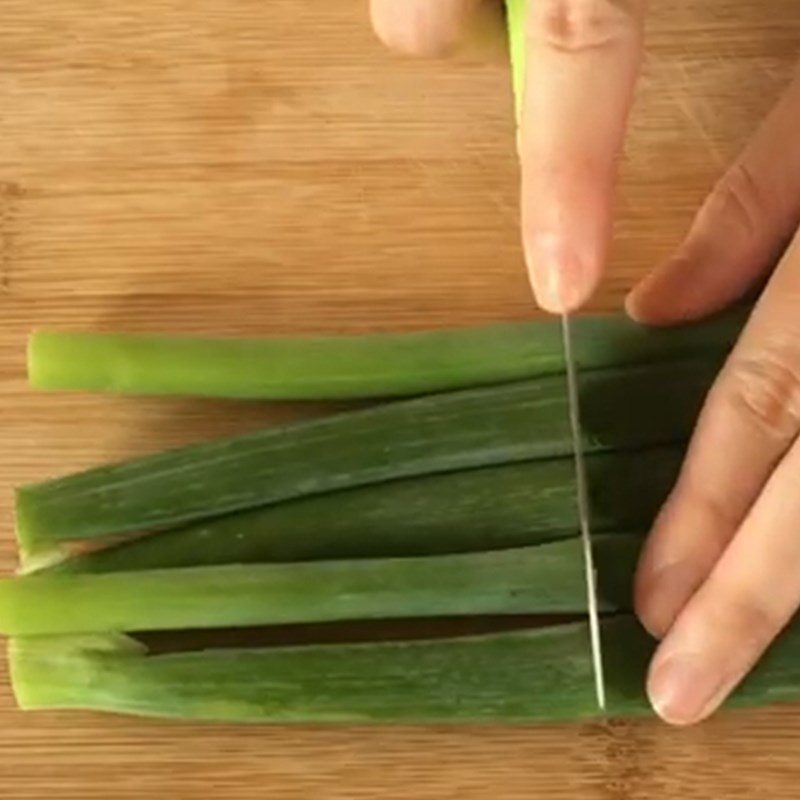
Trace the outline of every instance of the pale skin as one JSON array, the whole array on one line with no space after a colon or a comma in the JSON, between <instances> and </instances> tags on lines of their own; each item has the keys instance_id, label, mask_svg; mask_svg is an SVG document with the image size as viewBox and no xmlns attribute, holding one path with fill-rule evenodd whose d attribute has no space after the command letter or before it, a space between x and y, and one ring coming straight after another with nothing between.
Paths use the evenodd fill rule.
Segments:
<instances>
[{"instance_id":1,"label":"pale skin","mask_svg":"<svg viewBox=\"0 0 800 800\"><path fill-rule=\"evenodd\" d=\"M751 319L706 400L678 480L649 537L636 574L635 608L643 624L660 642L650 667L647 688L653 707L667 723L688 725L710 716L749 671L800 607L800 137L800 74L734 163L713 189L673 257L650 273L627 297L628 314L641 323L665 325L701 318L734 302L754 286L767 281ZM591 296L603 275L611 232L613 196L619 158L642 54L644 0L532 0L527 27L527 79L520 133L522 237L531 282L540 305L551 312L576 311ZM416 55L443 55L500 27L500 7L494 0L371 0L371 17L378 36L393 49Z\"/></svg>"}]
</instances>

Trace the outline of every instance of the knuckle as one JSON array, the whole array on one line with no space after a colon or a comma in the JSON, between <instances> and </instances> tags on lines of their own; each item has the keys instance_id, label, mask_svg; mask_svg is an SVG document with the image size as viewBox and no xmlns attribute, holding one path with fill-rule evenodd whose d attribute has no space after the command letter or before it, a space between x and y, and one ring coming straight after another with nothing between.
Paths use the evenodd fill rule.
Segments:
<instances>
[{"instance_id":1,"label":"knuckle","mask_svg":"<svg viewBox=\"0 0 800 800\"><path fill-rule=\"evenodd\" d=\"M722 220L742 231L752 240L760 239L767 217L766 210L768 203L762 183L745 162L737 162L713 188L705 209L706 214L717 226Z\"/></svg>"},{"instance_id":2,"label":"knuckle","mask_svg":"<svg viewBox=\"0 0 800 800\"><path fill-rule=\"evenodd\" d=\"M743 356L732 356L726 371L725 392L728 400L736 411L750 420L766 435L781 442L790 443L800 431L800 357L797 345L772 345L758 354Z\"/></svg>"},{"instance_id":3,"label":"knuckle","mask_svg":"<svg viewBox=\"0 0 800 800\"><path fill-rule=\"evenodd\" d=\"M721 493L714 484L709 484L707 479L701 481L699 477L693 476L694 480L687 480L685 491L686 506L693 510L695 517L692 522L695 527L703 531L703 538L695 543L695 547L704 551L708 561L712 563L718 558L730 542L741 522L741 516L730 502L730 498Z\"/></svg>"},{"instance_id":4,"label":"knuckle","mask_svg":"<svg viewBox=\"0 0 800 800\"><path fill-rule=\"evenodd\" d=\"M725 593L727 607L718 614L720 624L726 624L730 630L735 631L739 646L744 651L757 656L766 648L786 622L785 615L780 609L765 601L761 594L752 589L732 591Z\"/></svg>"},{"instance_id":5,"label":"knuckle","mask_svg":"<svg viewBox=\"0 0 800 800\"><path fill-rule=\"evenodd\" d=\"M635 10L638 4L629 0L539 0L533 7L529 17L528 38L541 42L553 50L569 53L577 53L616 48L637 42L639 27Z\"/></svg>"}]
</instances>

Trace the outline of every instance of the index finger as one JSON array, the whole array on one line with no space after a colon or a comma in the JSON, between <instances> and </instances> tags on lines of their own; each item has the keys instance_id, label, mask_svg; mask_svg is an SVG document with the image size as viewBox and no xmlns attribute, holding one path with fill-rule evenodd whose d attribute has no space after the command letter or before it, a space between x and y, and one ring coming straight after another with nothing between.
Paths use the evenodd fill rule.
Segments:
<instances>
[{"instance_id":1,"label":"index finger","mask_svg":"<svg viewBox=\"0 0 800 800\"><path fill-rule=\"evenodd\" d=\"M642 55L644 0L529 0L525 25L525 78L520 113L520 153L522 177L522 225L524 250L533 288L541 307L553 312L572 311L584 303L594 291L604 269L611 233L613 196L617 166Z\"/></svg>"}]
</instances>

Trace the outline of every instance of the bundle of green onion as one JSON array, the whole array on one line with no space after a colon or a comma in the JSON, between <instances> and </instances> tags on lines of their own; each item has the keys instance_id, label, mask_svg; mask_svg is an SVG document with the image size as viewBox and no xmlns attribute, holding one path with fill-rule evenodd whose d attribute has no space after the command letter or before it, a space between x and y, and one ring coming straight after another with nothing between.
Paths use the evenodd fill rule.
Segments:
<instances>
[{"instance_id":1,"label":"bundle of green onion","mask_svg":"<svg viewBox=\"0 0 800 800\"><path fill-rule=\"evenodd\" d=\"M248 341L46 333L32 337L30 379L39 388L245 397L315 399L424 395L225 441L211 442L24 487L17 493L17 525L24 575L0 581L0 631L10 636L11 679L21 708L82 708L158 716L231 721L530 721L584 718L596 714L561 348L557 324L546 322L417 334ZM630 581L643 534L672 482L699 406L744 317L739 313L707 324L669 331L644 331L616 317L581 321L581 393L598 565L610 714L647 713L642 681L651 644L630 615ZM800 632L790 631L732 700L744 705L800 697ZM265 625L271 632L303 629L302 644L256 645ZM365 621L368 630L354 639L341 622ZM432 625L440 620L459 620L460 633ZM245 642L230 646L230 631L245 629ZM205 643L178 643L192 629Z\"/></svg>"}]
</instances>

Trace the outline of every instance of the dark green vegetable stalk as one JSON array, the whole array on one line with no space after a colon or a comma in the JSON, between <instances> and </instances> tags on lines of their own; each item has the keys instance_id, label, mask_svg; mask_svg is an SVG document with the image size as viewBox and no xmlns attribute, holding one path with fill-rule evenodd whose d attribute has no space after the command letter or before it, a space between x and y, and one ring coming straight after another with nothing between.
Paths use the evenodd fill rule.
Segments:
<instances>
[{"instance_id":1,"label":"dark green vegetable stalk","mask_svg":"<svg viewBox=\"0 0 800 800\"><path fill-rule=\"evenodd\" d=\"M57 560L69 553L69 543L126 534L161 530L209 517L316 494L403 478L499 464L570 455L571 445L563 375L523 383L431 396L187 448L18 489L16 501L18 539L24 561ZM682 441L689 433L718 365L713 359L584 373L581 384L586 453L633 448Z\"/></svg>"},{"instance_id":2,"label":"dark green vegetable stalk","mask_svg":"<svg viewBox=\"0 0 800 800\"><path fill-rule=\"evenodd\" d=\"M419 556L531 546L576 535L578 528L574 463L570 458L504 465L401 480L306 498L208 520L68 559L49 570L63 572L104 572L241 563L287 562L304 560ZM594 454L586 459L594 532L646 530L675 480L683 447L664 447L642 451Z\"/></svg>"},{"instance_id":3,"label":"dark green vegetable stalk","mask_svg":"<svg viewBox=\"0 0 800 800\"><path fill-rule=\"evenodd\" d=\"M536 547L480 553L401 559L308 562L289 564L256 564L81 575L38 575L0 580L0 632L5 636L232 627L341 620L433 617L483 614L584 613L587 599L578 537ZM642 537L617 535L597 538L595 543L604 611L630 607L630 580Z\"/></svg>"},{"instance_id":4,"label":"dark green vegetable stalk","mask_svg":"<svg viewBox=\"0 0 800 800\"><path fill-rule=\"evenodd\" d=\"M169 336L38 331L32 335L29 346L29 380L35 388L54 390L85 390L137 394L167 394L262 399L334 399L408 395L500 383L556 373L564 369L561 335L557 321L547 321L401 334L247 339L215 339ZM733 344L746 316L739 311L708 322L670 330L640 328L621 315L575 319L576 360L583 369L655 362L724 352Z\"/></svg>"},{"instance_id":5,"label":"dark green vegetable stalk","mask_svg":"<svg viewBox=\"0 0 800 800\"><path fill-rule=\"evenodd\" d=\"M18 704L25 709L82 709L195 720L261 723L447 723L572 721L597 715L587 626L580 623L551 628L433 641L201 651L151 656L135 641L119 636L13 638L10 647L11 678ZM612 717L651 714L643 691L644 675L653 644L632 618L625 616L602 621L602 635L605 646L608 712ZM749 706L800 699L800 628L788 630L728 703L735 706Z\"/></svg>"}]
</instances>

